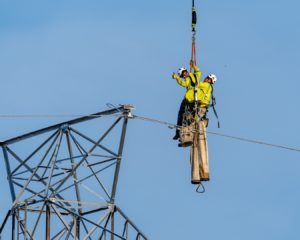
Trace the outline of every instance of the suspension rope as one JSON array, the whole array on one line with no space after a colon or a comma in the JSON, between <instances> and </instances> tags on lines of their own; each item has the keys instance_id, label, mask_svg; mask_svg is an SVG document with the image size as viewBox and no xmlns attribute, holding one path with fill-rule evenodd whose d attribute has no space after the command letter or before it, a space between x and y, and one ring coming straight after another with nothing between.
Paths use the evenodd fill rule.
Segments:
<instances>
[{"instance_id":1,"label":"suspension rope","mask_svg":"<svg viewBox=\"0 0 300 240\"><path fill-rule=\"evenodd\" d=\"M195 36L193 36L192 39L192 46L191 57L190 68L190 72L192 72L193 67L192 64L193 61L195 65L196 63L196 45Z\"/></svg>"},{"instance_id":2,"label":"suspension rope","mask_svg":"<svg viewBox=\"0 0 300 240\"><path fill-rule=\"evenodd\" d=\"M195 62L193 63L196 64L196 32L197 16L195 6L194 0L192 0L192 40L191 57L191 62ZM192 70L192 64L190 64L190 73Z\"/></svg>"}]
</instances>

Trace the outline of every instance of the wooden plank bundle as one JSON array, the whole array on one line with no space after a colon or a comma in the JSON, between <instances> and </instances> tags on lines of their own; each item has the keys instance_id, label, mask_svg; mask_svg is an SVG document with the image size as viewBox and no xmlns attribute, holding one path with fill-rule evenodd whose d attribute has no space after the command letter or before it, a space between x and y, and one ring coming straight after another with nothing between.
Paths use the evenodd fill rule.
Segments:
<instances>
[{"instance_id":1,"label":"wooden plank bundle","mask_svg":"<svg viewBox=\"0 0 300 240\"><path fill-rule=\"evenodd\" d=\"M192 124L194 130L193 137L193 143L191 146L190 151L191 173L191 180L192 184L198 184L202 181L208 181L209 179L209 169L208 148L207 140L206 127L206 122L204 121L200 121Z\"/></svg>"}]
</instances>

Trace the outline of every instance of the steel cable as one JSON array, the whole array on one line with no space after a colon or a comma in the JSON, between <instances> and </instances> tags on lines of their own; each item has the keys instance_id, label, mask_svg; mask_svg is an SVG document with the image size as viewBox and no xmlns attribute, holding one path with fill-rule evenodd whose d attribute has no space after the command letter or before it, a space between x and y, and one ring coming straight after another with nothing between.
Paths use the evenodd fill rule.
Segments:
<instances>
[{"instance_id":1,"label":"steel cable","mask_svg":"<svg viewBox=\"0 0 300 240\"><path fill-rule=\"evenodd\" d=\"M298 148L291 147L277 144L274 144L262 141L235 136L209 131L205 131L209 134L218 136L222 137L236 140L250 143L263 145L276 148L279 148L292 151L300 152L300 149ZM141 116L134 115L134 118L142 120L151 122L156 123L162 124L167 126L170 128L174 128L179 129L182 127L168 122ZM197 130L195 129L194 129L195 131Z\"/></svg>"},{"instance_id":2,"label":"steel cable","mask_svg":"<svg viewBox=\"0 0 300 240\"><path fill-rule=\"evenodd\" d=\"M300 148L298 148L276 144L266 142L258 140L246 138L244 137L234 136L226 134L209 131L205 131L209 134L234 140L246 142L250 143L263 145L276 148L284 149L286 150L300 152ZM70 114L66 115L54 114L56 115L0 115L0 118L8 118L6 119L13 118L51 118L70 117L82 117L86 115L75 115ZM135 115L134 114L132 118L164 125L172 129L179 129L182 127L165 121L164 121L152 118ZM119 117L123 115L121 114L115 114L111 115L101 115L102 117ZM90 115L91 118L95 117L100 116L100 115ZM196 129L193 130L196 132Z\"/></svg>"}]
</instances>

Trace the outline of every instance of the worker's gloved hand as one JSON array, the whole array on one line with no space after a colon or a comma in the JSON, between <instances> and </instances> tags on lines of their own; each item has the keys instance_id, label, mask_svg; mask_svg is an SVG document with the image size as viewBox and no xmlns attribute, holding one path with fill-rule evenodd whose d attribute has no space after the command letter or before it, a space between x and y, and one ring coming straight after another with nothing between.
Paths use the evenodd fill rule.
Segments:
<instances>
[{"instance_id":1,"label":"worker's gloved hand","mask_svg":"<svg viewBox=\"0 0 300 240\"><path fill-rule=\"evenodd\" d=\"M193 60L190 60L190 66L194 67L195 64Z\"/></svg>"},{"instance_id":2,"label":"worker's gloved hand","mask_svg":"<svg viewBox=\"0 0 300 240\"><path fill-rule=\"evenodd\" d=\"M173 73L172 76L173 79L176 79L176 73Z\"/></svg>"}]
</instances>

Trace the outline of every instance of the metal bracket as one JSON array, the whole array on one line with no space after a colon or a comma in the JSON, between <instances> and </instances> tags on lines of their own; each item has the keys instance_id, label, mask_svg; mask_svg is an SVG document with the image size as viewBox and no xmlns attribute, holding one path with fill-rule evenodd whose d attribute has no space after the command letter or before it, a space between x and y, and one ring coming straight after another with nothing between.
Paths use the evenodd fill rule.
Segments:
<instances>
[{"instance_id":1,"label":"metal bracket","mask_svg":"<svg viewBox=\"0 0 300 240\"><path fill-rule=\"evenodd\" d=\"M125 105L121 105L124 109L125 110L124 114L125 114L127 118L133 118L133 116L132 111L136 109L135 108L133 105L127 104L123 104Z\"/></svg>"},{"instance_id":2,"label":"metal bracket","mask_svg":"<svg viewBox=\"0 0 300 240\"><path fill-rule=\"evenodd\" d=\"M69 130L69 125L67 124L65 124L61 126L61 130L63 133L67 133Z\"/></svg>"}]
</instances>

